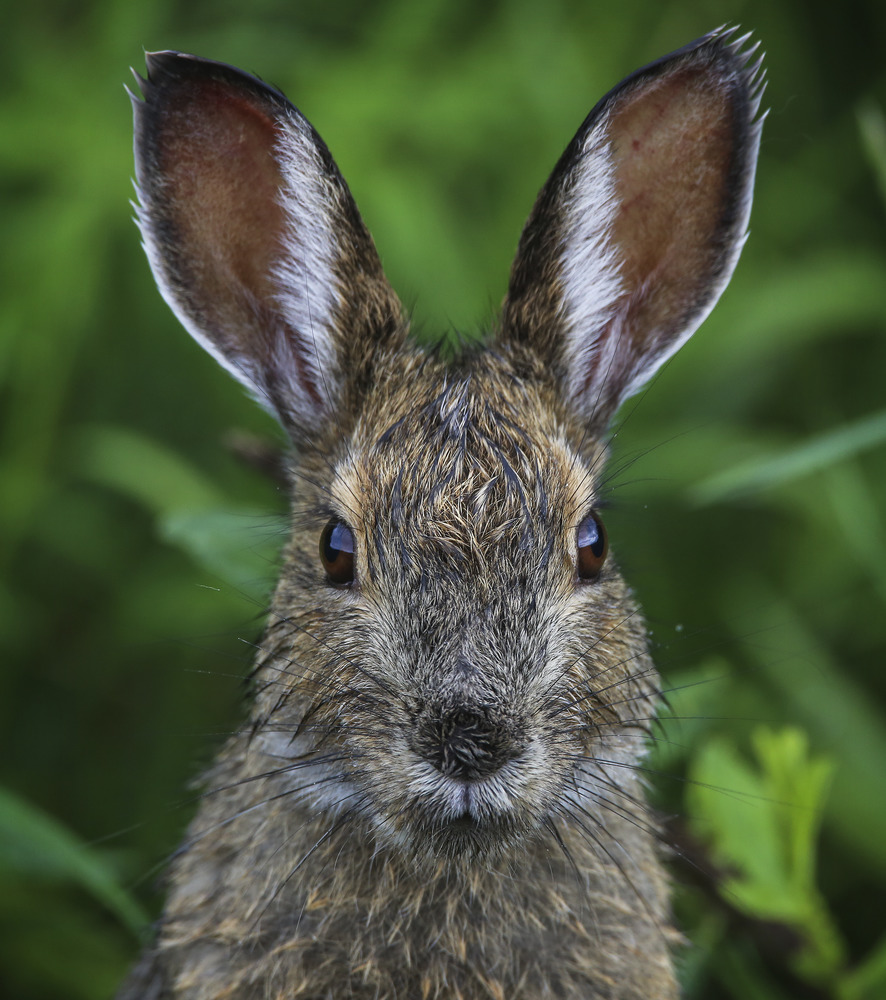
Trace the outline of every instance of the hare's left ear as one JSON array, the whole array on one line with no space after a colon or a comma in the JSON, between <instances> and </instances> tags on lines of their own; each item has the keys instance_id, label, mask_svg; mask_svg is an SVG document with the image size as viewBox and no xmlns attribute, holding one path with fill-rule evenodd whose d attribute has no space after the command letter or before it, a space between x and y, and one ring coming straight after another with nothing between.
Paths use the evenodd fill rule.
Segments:
<instances>
[{"instance_id":1,"label":"hare's left ear","mask_svg":"<svg viewBox=\"0 0 886 1000\"><path fill-rule=\"evenodd\" d=\"M594 108L561 158L539 196L522 235L503 312L500 342L528 347L555 378L570 405L595 428L607 423L623 399L636 392L700 325L727 284L745 239L761 125L757 116L762 88L759 60L749 65L750 52L730 32L716 32L628 77Z\"/></svg>"},{"instance_id":2,"label":"hare's left ear","mask_svg":"<svg viewBox=\"0 0 886 1000\"><path fill-rule=\"evenodd\" d=\"M134 98L136 171L139 199L137 214L152 269L163 296L191 335L276 415L296 440L309 439L345 421L378 353L395 348L405 333L400 304L385 278L377 252L348 189L325 144L300 112L279 92L233 67L177 52L147 54L148 79L137 78L144 100Z\"/></svg>"}]
</instances>

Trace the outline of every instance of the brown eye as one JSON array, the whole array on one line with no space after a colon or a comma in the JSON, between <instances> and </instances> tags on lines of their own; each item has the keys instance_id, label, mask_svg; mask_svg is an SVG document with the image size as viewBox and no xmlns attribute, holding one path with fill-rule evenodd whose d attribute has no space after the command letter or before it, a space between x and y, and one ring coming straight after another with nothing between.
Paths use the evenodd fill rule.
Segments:
<instances>
[{"instance_id":1,"label":"brown eye","mask_svg":"<svg viewBox=\"0 0 886 1000\"><path fill-rule=\"evenodd\" d=\"M355 546L353 533L345 523L337 519L333 519L326 525L321 536L319 548L321 561L331 583L340 586L352 583L355 577Z\"/></svg>"},{"instance_id":2,"label":"brown eye","mask_svg":"<svg viewBox=\"0 0 886 1000\"><path fill-rule=\"evenodd\" d=\"M578 578L583 581L593 581L599 574L605 561L608 547L606 533L602 523L595 513L591 513L581 521L577 529L576 539L577 549L577 570Z\"/></svg>"}]
</instances>

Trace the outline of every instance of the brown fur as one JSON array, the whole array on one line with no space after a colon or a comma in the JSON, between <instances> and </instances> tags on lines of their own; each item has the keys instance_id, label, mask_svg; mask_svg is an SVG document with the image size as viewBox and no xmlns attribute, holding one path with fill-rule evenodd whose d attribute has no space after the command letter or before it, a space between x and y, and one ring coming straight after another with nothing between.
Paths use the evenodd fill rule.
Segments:
<instances>
[{"instance_id":1,"label":"brown fur","mask_svg":"<svg viewBox=\"0 0 886 1000\"><path fill-rule=\"evenodd\" d=\"M171 889L158 944L173 994L196 998L299 997L667 997L675 995L670 964L666 880L655 853L654 823L642 801L642 785L629 770L605 767L598 816L570 803L569 770L596 757L638 756L657 684L631 597L613 568L591 593L571 593L567 528L598 494L599 445L581 456L566 443L582 435L561 416L551 395L522 385L516 393L508 360L479 357L459 379L416 355L392 361L346 448L333 458L334 479L323 447L296 469L295 525L259 666L252 730L231 740L207 780L209 791L170 876ZM508 598L528 565L554 579L538 581L538 618L556 620L548 641L559 646L545 670L527 679L503 656L497 683L551 751L545 772L521 789L522 815L496 837L482 835L453 857L410 800L408 730L411 701L447 693L445 672L419 678L404 617L420 622L432 657L455 659L451 646L482 648L485 636L467 634L481 605L500 613L489 640L516 635ZM402 481L402 554L384 537L397 562L363 567L365 606L351 608L338 592L319 601L315 550L330 495L362 527L357 551L372 554L398 481ZM298 731L321 759L348 734L347 764L378 797L367 816L365 804L344 797L337 818L310 808L311 783L340 770L340 763L292 771L268 753L268 733L288 741ZM553 530L560 544L549 558L534 546L524 563L515 563L510 534L527 523L542 547ZM464 438L449 434L444 421L458 405L465 408ZM445 382L449 391L437 408L417 408L414 399L437 399ZM443 494L433 488L453 468L457 476ZM463 567L447 596L445 577L451 566ZM501 476L505 460L519 477L513 484ZM410 609L418 594L432 607ZM445 607L447 622L433 619Z\"/></svg>"},{"instance_id":2,"label":"brown fur","mask_svg":"<svg viewBox=\"0 0 886 1000\"><path fill-rule=\"evenodd\" d=\"M572 188L586 183L584 136L601 129L616 150L665 85L697 108L703 133L724 131L728 139L699 154L714 177L680 236L691 259L713 258L706 275L678 268L670 245L630 250L624 222L613 224L627 299L648 301L656 272L669 274L660 309L671 320L681 293L690 313L734 263L746 218L754 157L752 78L728 37L714 35L629 80L592 114L548 182L524 235L501 328L490 350L469 350L451 363L411 345L368 235L328 152L279 94L229 68L171 54L150 57L145 104L136 105L142 229L160 286L188 327L277 413L303 447L292 465L293 527L256 668L249 726L228 741L207 776L201 807L169 872L169 895L156 935L119 998L210 1000L482 1000L673 1000L678 993L669 951L680 938L670 923L667 882L638 768L659 693L638 608L610 556L589 573L581 568L582 525L594 525L604 492L605 425L633 380L669 353L686 330L627 328L624 316L589 334L591 346L568 339L567 284L560 248L587 224L570 206ZM341 296L310 332L296 328L277 298L257 295L267 277L244 267L243 285L225 286L228 304L207 300L230 279L225 254L177 223L180 202L205 163L213 194L239 190L261 151L231 157L229 181L217 156L194 150L167 121L183 112L197 121L207 99L207 115L228 149L242 109L251 139L291 128L300 143L310 212L294 201L288 216L312 238L286 236L282 210L266 211L273 249L321 246L332 228L336 257L328 271ZM352 577L334 584L317 552L326 525L345 525L356 553ZM644 154L617 169L647 196L673 197L671 187L636 180L655 171ZM234 194L219 212L247 243L262 239ZM607 338L618 336L610 372L595 371ZM707 138L681 135L679 114L664 130L706 150ZM713 73L710 102L698 98L698 76ZM735 84L734 111L725 116L723 93ZM288 197L283 167L269 173ZM586 281L601 281L591 260ZM656 219L676 210L659 203Z\"/></svg>"}]
</instances>

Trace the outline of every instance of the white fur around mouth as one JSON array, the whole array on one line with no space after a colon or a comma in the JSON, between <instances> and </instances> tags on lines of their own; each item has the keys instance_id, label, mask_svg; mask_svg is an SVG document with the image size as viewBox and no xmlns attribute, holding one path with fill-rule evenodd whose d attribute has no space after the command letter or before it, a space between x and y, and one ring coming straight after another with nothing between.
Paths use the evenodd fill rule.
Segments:
<instances>
[{"instance_id":1,"label":"white fur around mouth","mask_svg":"<svg viewBox=\"0 0 886 1000\"><path fill-rule=\"evenodd\" d=\"M520 802L525 788L525 778L518 774L512 765L507 765L494 775L483 779L466 780L449 777L440 773L430 765L422 764L414 778L412 789L415 803L427 812L429 818L443 824L469 819L478 824L500 821L513 813Z\"/></svg>"}]
</instances>

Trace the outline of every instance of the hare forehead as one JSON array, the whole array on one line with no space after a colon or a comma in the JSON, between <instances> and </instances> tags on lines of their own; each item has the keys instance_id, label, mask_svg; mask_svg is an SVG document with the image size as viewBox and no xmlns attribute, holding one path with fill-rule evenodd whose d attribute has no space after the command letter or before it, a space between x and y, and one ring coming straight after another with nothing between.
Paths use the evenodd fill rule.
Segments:
<instances>
[{"instance_id":1,"label":"hare forehead","mask_svg":"<svg viewBox=\"0 0 886 1000\"><path fill-rule=\"evenodd\" d=\"M352 440L347 459L337 467L336 478L351 498L358 498L366 519L433 524L436 532L495 538L511 528L550 520L575 522L595 501L605 448L591 441L572 442L573 429L559 416L541 387L519 382L508 370L492 366L457 375L441 371L428 378L401 382L409 391L381 391L367 410Z\"/></svg>"}]
</instances>

